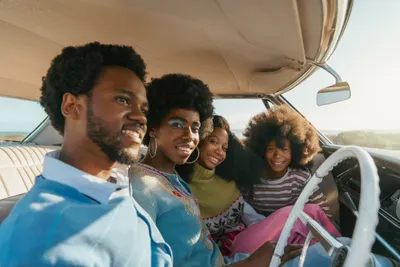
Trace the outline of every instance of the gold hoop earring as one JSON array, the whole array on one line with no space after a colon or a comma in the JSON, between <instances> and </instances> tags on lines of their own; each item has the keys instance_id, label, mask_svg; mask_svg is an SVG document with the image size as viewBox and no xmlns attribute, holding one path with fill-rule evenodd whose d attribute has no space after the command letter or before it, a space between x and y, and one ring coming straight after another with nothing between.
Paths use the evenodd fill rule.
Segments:
<instances>
[{"instance_id":1,"label":"gold hoop earring","mask_svg":"<svg viewBox=\"0 0 400 267\"><path fill-rule=\"evenodd\" d=\"M192 164L196 162L199 158L200 154L199 148L197 147L196 146L197 151L197 155L196 159L190 162L186 162L186 164Z\"/></svg>"},{"instance_id":2,"label":"gold hoop earring","mask_svg":"<svg viewBox=\"0 0 400 267\"><path fill-rule=\"evenodd\" d=\"M156 139L151 137L149 142L149 146L148 148L150 157L153 158L156 156L157 150L157 143ZM152 140L153 140L155 145L153 146L155 146L154 151L154 153L152 153L152 147L154 147L150 144L152 144Z\"/></svg>"}]
</instances>

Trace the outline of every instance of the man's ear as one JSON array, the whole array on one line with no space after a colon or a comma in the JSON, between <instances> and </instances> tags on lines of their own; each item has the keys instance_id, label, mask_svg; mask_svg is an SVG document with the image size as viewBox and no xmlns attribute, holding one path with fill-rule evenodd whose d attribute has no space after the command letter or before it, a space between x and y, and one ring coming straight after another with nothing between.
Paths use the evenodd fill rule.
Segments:
<instances>
[{"instance_id":1,"label":"man's ear","mask_svg":"<svg viewBox=\"0 0 400 267\"><path fill-rule=\"evenodd\" d=\"M81 97L77 97L70 93L65 93L63 96L61 106L61 112L65 118L66 118L73 120L79 120L83 112L83 106L82 106L84 99Z\"/></svg>"}]
</instances>

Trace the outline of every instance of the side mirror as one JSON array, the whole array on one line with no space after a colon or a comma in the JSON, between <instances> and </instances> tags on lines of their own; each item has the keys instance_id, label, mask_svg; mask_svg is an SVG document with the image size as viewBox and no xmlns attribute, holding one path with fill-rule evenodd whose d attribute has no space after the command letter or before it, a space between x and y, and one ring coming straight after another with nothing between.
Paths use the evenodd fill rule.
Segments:
<instances>
[{"instance_id":1,"label":"side mirror","mask_svg":"<svg viewBox=\"0 0 400 267\"><path fill-rule=\"evenodd\" d=\"M317 105L320 106L328 105L334 103L340 102L348 99L351 97L351 93L349 84L346 82L340 82L320 90L317 94Z\"/></svg>"}]
</instances>

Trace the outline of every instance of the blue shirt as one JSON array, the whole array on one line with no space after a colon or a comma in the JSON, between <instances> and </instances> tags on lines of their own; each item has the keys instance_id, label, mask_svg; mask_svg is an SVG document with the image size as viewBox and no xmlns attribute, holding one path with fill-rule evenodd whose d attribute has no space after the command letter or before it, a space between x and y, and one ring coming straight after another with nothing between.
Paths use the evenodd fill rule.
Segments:
<instances>
[{"instance_id":1,"label":"blue shirt","mask_svg":"<svg viewBox=\"0 0 400 267\"><path fill-rule=\"evenodd\" d=\"M126 193L126 189L85 173L51 157L46 157L42 176L37 177L34 187L18 202L9 215L0 226L0 266L7 266L160 266L172 266L172 253L170 248L164 241L158 230L146 212Z\"/></svg>"},{"instance_id":2,"label":"blue shirt","mask_svg":"<svg viewBox=\"0 0 400 267\"><path fill-rule=\"evenodd\" d=\"M212 239L210 233L200 218L200 212L196 200L192 195L189 186L176 174L163 173L149 166L142 164L138 164L131 168L130 173L132 180L132 195L136 200L149 214L153 219L165 240L171 247L174 257L174 266L224 266L224 259L217 245ZM236 256L233 261L249 256L242 254ZM233 260L225 258L225 264Z\"/></svg>"}]
</instances>

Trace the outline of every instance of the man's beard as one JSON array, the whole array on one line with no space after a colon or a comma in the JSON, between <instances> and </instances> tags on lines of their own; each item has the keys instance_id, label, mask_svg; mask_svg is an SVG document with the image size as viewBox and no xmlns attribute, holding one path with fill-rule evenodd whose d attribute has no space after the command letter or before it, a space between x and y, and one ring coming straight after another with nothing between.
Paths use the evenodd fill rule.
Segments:
<instances>
[{"instance_id":1,"label":"man's beard","mask_svg":"<svg viewBox=\"0 0 400 267\"><path fill-rule=\"evenodd\" d=\"M99 117L95 116L92 109L91 105L89 103L88 107L87 118L87 134L90 140L94 142L108 157L111 161L115 161L119 163L129 165L134 163L138 160L139 146L136 150L132 148L121 148L121 134L119 129L110 129L106 122Z\"/></svg>"}]
</instances>

